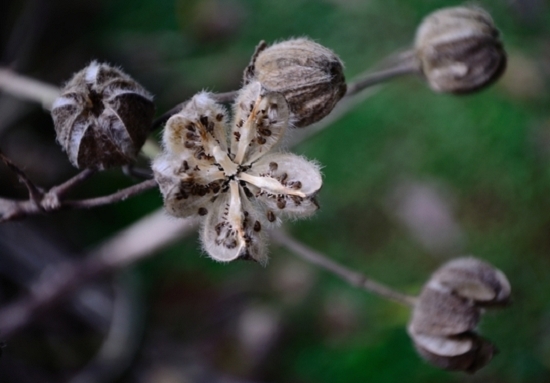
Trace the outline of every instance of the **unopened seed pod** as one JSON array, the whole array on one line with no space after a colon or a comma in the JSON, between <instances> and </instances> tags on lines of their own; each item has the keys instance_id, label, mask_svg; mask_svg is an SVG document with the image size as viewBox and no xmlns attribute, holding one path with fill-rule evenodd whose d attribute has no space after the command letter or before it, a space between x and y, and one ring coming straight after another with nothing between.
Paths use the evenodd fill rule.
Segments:
<instances>
[{"instance_id":1,"label":"unopened seed pod","mask_svg":"<svg viewBox=\"0 0 550 383\"><path fill-rule=\"evenodd\" d=\"M64 87L52 107L52 114L58 141L66 152L72 164L79 168L90 168L103 169L132 163L148 136L154 113L154 106L151 95L133 79L118 69L106 64L99 63L94 61L82 70L76 73Z\"/></svg>"},{"instance_id":2,"label":"unopened seed pod","mask_svg":"<svg viewBox=\"0 0 550 383\"><path fill-rule=\"evenodd\" d=\"M499 37L499 33L490 15L479 7L451 7L439 10L427 16L417 30L415 41L415 51L421 67L422 72L432 89L439 92L461 94L472 92L491 84L500 77L506 66L506 54Z\"/></svg>"},{"instance_id":3,"label":"unopened seed pod","mask_svg":"<svg viewBox=\"0 0 550 383\"><path fill-rule=\"evenodd\" d=\"M343 97L346 91L346 86L342 63L336 54L327 48L306 38L298 38L274 44L266 48L260 46L245 73L245 83L254 79L260 82L266 88L283 94L289 105L291 112L291 125L298 127L304 127L320 120L330 113L339 100Z\"/></svg>"}]
</instances>

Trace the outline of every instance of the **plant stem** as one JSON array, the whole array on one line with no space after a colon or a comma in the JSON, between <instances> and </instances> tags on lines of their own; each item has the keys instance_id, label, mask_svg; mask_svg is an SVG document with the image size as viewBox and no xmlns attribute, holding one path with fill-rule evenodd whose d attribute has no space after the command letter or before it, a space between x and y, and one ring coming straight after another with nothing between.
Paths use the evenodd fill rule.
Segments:
<instances>
[{"instance_id":1,"label":"plant stem","mask_svg":"<svg viewBox=\"0 0 550 383\"><path fill-rule=\"evenodd\" d=\"M352 285L363 289L383 298L391 300L409 307L413 307L416 301L415 297L409 296L394 290L362 274L347 268L341 265L322 254L308 247L295 239L280 229L271 231L271 236L274 241L290 250L305 261L320 267L338 276Z\"/></svg>"}]
</instances>

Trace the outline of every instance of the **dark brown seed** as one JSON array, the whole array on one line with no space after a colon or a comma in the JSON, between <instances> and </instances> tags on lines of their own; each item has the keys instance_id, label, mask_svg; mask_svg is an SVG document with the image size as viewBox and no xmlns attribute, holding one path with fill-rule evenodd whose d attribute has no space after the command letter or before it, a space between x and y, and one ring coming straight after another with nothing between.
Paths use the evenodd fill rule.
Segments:
<instances>
[{"instance_id":1,"label":"dark brown seed","mask_svg":"<svg viewBox=\"0 0 550 383\"><path fill-rule=\"evenodd\" d=\"M232 239L228 241L225 241L225 244L226 248L230 249L234 249L237 245L237 241L234 239Z\"/></svg>"},{"instance_id":2,"label":"dark brown seed","mask_svg":"<svg viewBox=\"0 0 550 383\"><path fill-rule=\"evenodd\" d=\"M183 168L185 172L186 171L189 170L189 166L187 161L185 160L184 159L182 166L183 164Z\"/></svg>"},{"instance_id":3,"label":"dark brown seed","mask_svg":"<svg viewBox=\"0 0 550 383\"><path fill-rule=\"evenodd\" d=\"M206 208L202 207L198 209L198 214L201 216L205 216L208 212L208 210Z\"/></svg>"},{"instance_id":4,"label":"dark brown seed","mask_svg":"<svg viewBox=\"0 0 550 383\"><path fill-rule=\"evenodd\" d=\"M292 195L291 198L295 204L296 206L300 206L302 201L302 198L298 196L294 195Z\"/></svg>"},{"instance_id":5,"label":"dark brown seed","mask_svg":"<svg viewBox=\"0 0 550 383\"><path fill-rule=\"evenodd\" d=\"M259 129L259 133L264 136L271 136L272 133L271 130L265 128L263 129Z\"/></svg>"},{"instance_id":6,"label":"dark brown seed","mask_svg":"<svg viewBox=\"0 0 550 383\"><path fill-rule=\"evenodd\" d=\"M270 161L269 166L270 171L276 171L278 168L278 164L275 162L271 162Z\"/></svg>"},{"instance_id":7,"label":"dark brown seed","mask_svg":"<svg viewBox=\"0 0 550 383\"><path fill-rule=\"evenodd\" d=\"M192 131L190 132L195 132L195 125L192 123L186 126L187 130Z\"/></svg>"},{"instance_id":8,"label":"dark brown seed","mask_svg":"<svg viewBox=\"0 0 550 383\"><path fill-rule=\"evenodd\" d=\"M277 202L277 207L280 209L284 209L286 206L286 201L283 199L279 199Z\"/></svg>"},{"instance_id":9,"label":"dark brown seed","mask_svg":"<svg viewBox=\"0 0 550 383\"><path fill-rule=\"evenodd\" d=\"M243 189L247 198L251 198L253 197L253 193L248 189L250 188L244 187L243 188Z\"/></svg>"},{"instance_id":10,"label":"dark brown seed","mask_svg":"<svg viewBox=\"0 0 550 383\"><path fill-rule=\"evenodd\" d=\"M241 128L244 124L244 120L241 119L241 120L237 122L236 126L239 128Z\"/></svg>"},{"instance_id":11,"label":"dark brown seed","mask_svg":"<svg viewBox=\"0 0 550 383\"><path fill-rule=\"evenodd\" d=\"M237 142L239 142L241 137L241 136L240 132L235 131L234 133L233 131L233 135L234 135Z\"/></svg>"},{"instance_id":12,"label":"dark brown seed","mask_svg":"<svg viewBox=\"0 0 550 383\"><path fill-rule=\"evenodd\" d=\"M267 218L269 222L274 222L276 219L276 217L274 213L272 212L274 211L268 211L267 214Z\"/></svg>"},{"instance_id":13,"label":"dark brown seed","mask_svg":"<svg viewBox=\"0 0 550 383\"><path fill-rule=\"evenodd\" d=\"M224 115L220 113L216 115L216 119L219 123L220 122L223 120L224 116Z\"/></svg>"},{"instance_id":14,"label":"dark brown seed","mask_svg":"<svg viewBox=\"0 0 550 383\"><path fill-rule=\"evenodd\" d=\"M185 148L190 149L191 149L195 147L195 144L194 143L189 141L185 141L185 145L184 143Z\"/></svg>"},{"instance_id":15,"label":"dark brown seed","mask_svg":"<svg viewBox=\"0 0 550 383\"><path fill-rule=\"evenodd\" d=\"M292 188L295 189L301 189L302 185L303 184L299 181L296 181L292 184Z\"/></svg>"},{"instance_id":16,"label":"dark brown seed","mask_svg":"<svg viewBox=\"0 0 550 383\"><path fill-rule=\"evenodd\" d=\"M266 143L266 139L262 137L258 137L257 140L257 142L261 145L265 144Z\"/></svg>"},{"instance_id":17,"label":"dark brown seed","mask_svg":"<svg viewBox=\"0 0 550 383\"><path fill-rule=\"evenodd\" d=\"M259 221L255 221L253 229L256 233L257 232L261 231L261 223Z\"/></svg>"},{"instance_id":18,"label":"dark brown seed","mask_svg":"<svg viewBox=\"0 0 550 383\"><path fill-rule=\"evenodd\" d=\"M199 120L204 127L208 127L209 120L208 119L206 116L200 116Z\"/></svg>"},{"instance_id":19,"label":"dark brown seed","mask_svg":"<svg viewBox=\"0 0 550 383\"><path fill-rule=\"evenodd\" d=\"M282 174L280 178L280 182L284 184L286 181L288 177L288 175L286 172Z\"/></svg>"}]
</instances>

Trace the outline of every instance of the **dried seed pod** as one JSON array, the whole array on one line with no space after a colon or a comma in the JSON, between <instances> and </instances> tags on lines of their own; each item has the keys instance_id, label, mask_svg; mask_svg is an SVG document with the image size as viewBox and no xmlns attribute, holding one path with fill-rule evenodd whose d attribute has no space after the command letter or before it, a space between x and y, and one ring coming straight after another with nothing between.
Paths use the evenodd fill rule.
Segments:
<instances>
[{"instance_id":1,"label":"dried seed pod","mask_svg":"<svg viewBox=\"0 0 550 383\"><path fill-rule=\"evenodd\" d=\"M266 44L260 44L249 65L245 72L245 84L255 79L270 90L282 93L288 102L291 112L291 119L290 124L296 127L304 127L320 120L330 113L336 104L346 94L346 85L341 60L329 49L306 38L299 38L278 43L266 48Z\"/></svg>"},{"instance_id":2,"label":"dried seed pod","mask_svg":"<svg viewBox=\"0 0 550 383\"><path fill-rule=\"evenodd\" d=\"M459 370L472 373L484 366L491 360L495 350L491 343L477 335L474 331L480 319L483 307L508 301L511 291L510 284L503 273L489 264L472 257L454 259L444 265L434 273L424 287L413 310L412 316L408 326L408 331L420 355L429 362L438 367L451 370Z\"/></svg>"},{"instance_id":3,"label":"dried seed pod","mask_svg":"<svg viewBox=\"0 0 550 383\"><path fill-rule=\"evenodd\" d=\"M479 7L452 7L439 10L427 16L420 25L416 33L415 46L416 54L421 66L421 70L432 89L439 92L461 94L472 92L491 84L501 76L506 66L506 53L499 38L499 34L490 15Z\"/></svg>"},{"instance_id":4,"label":"dried seed pod","mask_svg":"<svg viewBox=\"0 0 550 383\"><path fill-rule=\"evenodd\" d=\"M111 66L93 61L85 68L75 74L62 90L52 107L52 115L57 135L57 139L67 153L72 164L79 168L87 167L101 169L128 164L134 161L137 154L147 138L151 126L154 113L154 106L151 95L130 77L118 69Z\"/></svg>"}]
</instances>

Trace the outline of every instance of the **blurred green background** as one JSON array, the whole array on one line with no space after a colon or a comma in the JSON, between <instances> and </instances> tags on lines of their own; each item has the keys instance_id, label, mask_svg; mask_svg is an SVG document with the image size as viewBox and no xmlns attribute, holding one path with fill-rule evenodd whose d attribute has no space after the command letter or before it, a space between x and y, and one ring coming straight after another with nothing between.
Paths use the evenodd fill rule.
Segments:
<instances>
[{"instance_id":1,"label":"blurred green background","mask_svg":"<svg viewBox=\"0 0 550 383\"><path fill-rule=\"evenodd\" d=\"M474 376L437 370L419 359L405 331L409 310L359 290L302 261L284 249L271 245L269 267L243 262L219 265L202 254L196 235L124 272L121 276L136 302L130 321L137 328L128 347L131 355L121 372L94 381L160 383L219 382L352 383L367 382L550 382L550 7L544 0L486 1L477 2L493 15L509 54L509 66L503 78L491 88L474 95L460 97L433 93L418 77L398 79L379 88L344 117L294 150L323 164L324 186L319 197L321 209L312 219L286 224L286 228L299 240L339 262L405 292L416 295L433 270L452 257L471 254L488 261L505 272L513 287L513 306L486 313L479 331L498 345L499 355ZM348 81L394 52L409 48L420 20L433 10L462 2L437 0L163 0L71 1L8 0L0 17L2 64L44 81L60 85L93 58L119 65L155 95L158 115L203 89L220 92L238 89L243 70L259 40L271 42L305 35L334 50L345 61ZM95 354L105 335L58 311L46 313L33 327L10 340L0 363L1 382L70 382ZM55 141L51 119L38 107L0 93L0 148L42 185L53 186L74 173ZM5 225L4 242L20 240L24 229L39 233L74 255L161 206L159 192L150 192L133 200L94 211L64 212ZM102 195L132 182L119 172L109 170L81 188L79 196ZM13 281L8 267L2 267L1 303L12 301L26 290L22 284ZM0 187L3 196L25 196L14 177L2 167ZM7 249L0 247L0 264L7 259ZM109 292L112 279L101 281Z\"/></svg>"}]
</instances>

